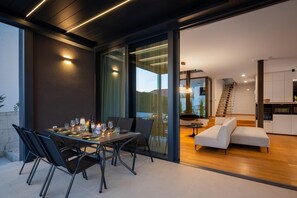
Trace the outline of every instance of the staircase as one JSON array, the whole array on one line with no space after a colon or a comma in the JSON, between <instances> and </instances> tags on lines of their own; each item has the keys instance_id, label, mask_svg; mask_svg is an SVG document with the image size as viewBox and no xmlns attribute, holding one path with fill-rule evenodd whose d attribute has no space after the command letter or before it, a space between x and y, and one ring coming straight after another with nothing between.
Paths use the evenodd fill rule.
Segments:
<instances>
[{"instance_id":1,"label":"staircase","mask_svg":"<svg viewBox=\"0 0 297 198\"><path fill-rule=\"evenodd\" d=\"M231 83L233 84L225 84L224 90L223 90L219 104L217 109L216 116L217 117L226 117L226 115L230 115L232 112L232 96L235 84L236 83Z\"/></svg>"}]
</instances>

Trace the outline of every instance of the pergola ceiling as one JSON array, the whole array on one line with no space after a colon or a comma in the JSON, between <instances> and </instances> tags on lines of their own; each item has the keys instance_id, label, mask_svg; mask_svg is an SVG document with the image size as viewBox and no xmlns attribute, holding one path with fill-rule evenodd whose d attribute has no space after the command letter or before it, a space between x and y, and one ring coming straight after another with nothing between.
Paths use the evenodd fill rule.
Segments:
<instances>
[{"instance_id":1,"label":"pergola ceiling","mask_svg":"<svg viewBox=\"0 0 297 198\"><path fill-rule=\"evenodd\" d=\"M220 14L223 10L234 9L238 10L243 8L250 9L277 2L274 0L235 0L228 1L224 0L131 0L121 7L77 29L70 33L67 33L68 30L89 19L125 1L123 0L46 0L44 4L39 7L33 14L26 18L25 16L37 5L42 1L40 0L0 0L0 21L9 23L18 25L21 27L28 27L35 30L45 31L49 30L60 34L66 38L73 38L83 43L89 47L101 45L132 34L146 28L161 24L163 32L169 29L167 28L178 27L184 23L198 17L202 19L209 15L216 13Z\"/></svg>"},{"instance_id":2,"label":"pergola ceiling","mask_svg":"<svg viewBox=\"0 0 297 198\"><path fill-rule=\"evenodd\" d=\"M131 1L94 21L73 31L69 35L74 34L97 43L101 43L112 38L116 38L168 20L174 18L182 16L186 13L203 8L217 2L224 2L221 0L164 0L131 0ZM0 0L0 11L6 13L7 13L37 24L47 26L65 33L66 31L91 18L125 1L126 0L48 0L42 5L31 15L27 18L24 17L37 5L42 1L40 0Z\"/></svg>"}]
</instances>

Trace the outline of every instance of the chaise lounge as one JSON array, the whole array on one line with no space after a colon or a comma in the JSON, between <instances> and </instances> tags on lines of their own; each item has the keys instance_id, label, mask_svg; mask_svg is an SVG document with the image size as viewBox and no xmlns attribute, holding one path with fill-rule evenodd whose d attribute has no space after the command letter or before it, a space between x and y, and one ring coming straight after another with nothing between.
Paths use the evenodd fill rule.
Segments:
<instances>
[{"instance_id":1,"label":"chaise lounge","mask_svg":"<svg viewBox=\"0 0 297 198\"><path fill-rule=\"evenodd\" d=\"M267 154L269 151L270 143L269 138L263 128L253 127L237 127L237 122L236 118L232 118L216 117L215 120L215 125L195 136L195 151L197 146L198 145L223 149L226 151L230 143L246 145L263 147L267 147Z\"/></svg>"},{"instance_id":2,"label":"chaise lounge","mask_svg":"<svg viewBox=\"0 0 297 198\"><path fill-rule=\"evenodd\" d=\"M230 143L230 137L232 133L235 129L237 125L237 121L236 118L230 118L232 119L226 118L222 119L220 118L216 118L214 126L210 128L195 136L195 150L197 146L198 145L210 147L224 149L226 154L226 149L227 149Z\"/></svg>"}]
</instances>

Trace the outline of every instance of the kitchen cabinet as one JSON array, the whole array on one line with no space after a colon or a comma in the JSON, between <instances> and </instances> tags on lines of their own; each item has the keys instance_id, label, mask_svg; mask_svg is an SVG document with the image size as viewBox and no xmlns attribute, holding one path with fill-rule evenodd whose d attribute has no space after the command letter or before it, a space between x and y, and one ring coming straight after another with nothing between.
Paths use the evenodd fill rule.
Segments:
<instances>
[{"instance_id":1,"label":"kitchen cabinet","mask_svg":"<svg viewBox=\"0 0 297 198\"><path fill-rule=\"evenodd\" d=\"M269 133L273 133L273 122L271 121L264 120L264 127L263 127L266 132Z\"/></svg>"},{"instance_id":2,"label":"kitchen cabinet","mask_svg":"<svg viewBox=\"0 0 297 198\"><path fill-rule=\"evenodd\" d=\"M273 114L273 133L282 134L292 134L292 115L287 115Z\"/></svg>"},{"instance_id":3,"label":"kitchen cabinet","mask_svg":"<svg viewBox=\"0 0 297 198\"><path fill-rule=\"evenodd\" d=\"M277 80L272 82L272 100L270 101L275 102L284 102L285 98L285 83L283 79L283 81L279 80Z\"/></svg>"},{"instance_id":4,"label":"kitchen cabinet","mask_svg":"<svg viewBox=\"0 0 297 198\"><path fill-rule=\"evenodd\" d=\"M285 71L287 72L281 72L265 73L264 76L264 99L270 99L270 102L293 102L293 78L294 80L297 74L297 72Z\"/></svg>"},{"instance_id":5,"label":"kitchen cabinet","mask_svg":"<svg viewBox=\"0 0 297 198\"><path fill-rule=\"evenodd\" d=\"M292 135L297 135L297 115L292 115Z\"/></svg>"},{"instance_id":6,"label":"kitchen cabinet","mask_svg":"<svg viewBox=\"0 0 297 198\"><path fill-rule=\"evenodd\" d=\"M293 102L293 81L291 80L285 80L284 95L284 102Z\"/></svg>"}]
</instances>

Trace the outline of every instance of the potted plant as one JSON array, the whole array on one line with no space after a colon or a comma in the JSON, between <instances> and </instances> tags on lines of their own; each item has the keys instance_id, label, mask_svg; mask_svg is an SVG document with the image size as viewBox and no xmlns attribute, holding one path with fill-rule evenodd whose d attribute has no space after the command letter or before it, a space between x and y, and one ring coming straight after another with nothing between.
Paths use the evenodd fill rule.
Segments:
<instances>
[{"instance_id":1,"label":"potted plant","mask_svg":"<svg viewBox=\"0 0 297 198\"><path fill-rule=\"evenodd\" d=\"M203 100L201 98L199 106L199 113L200 117L204 117L204 111L205 109Z\"/></svg>"}]
</instances>

